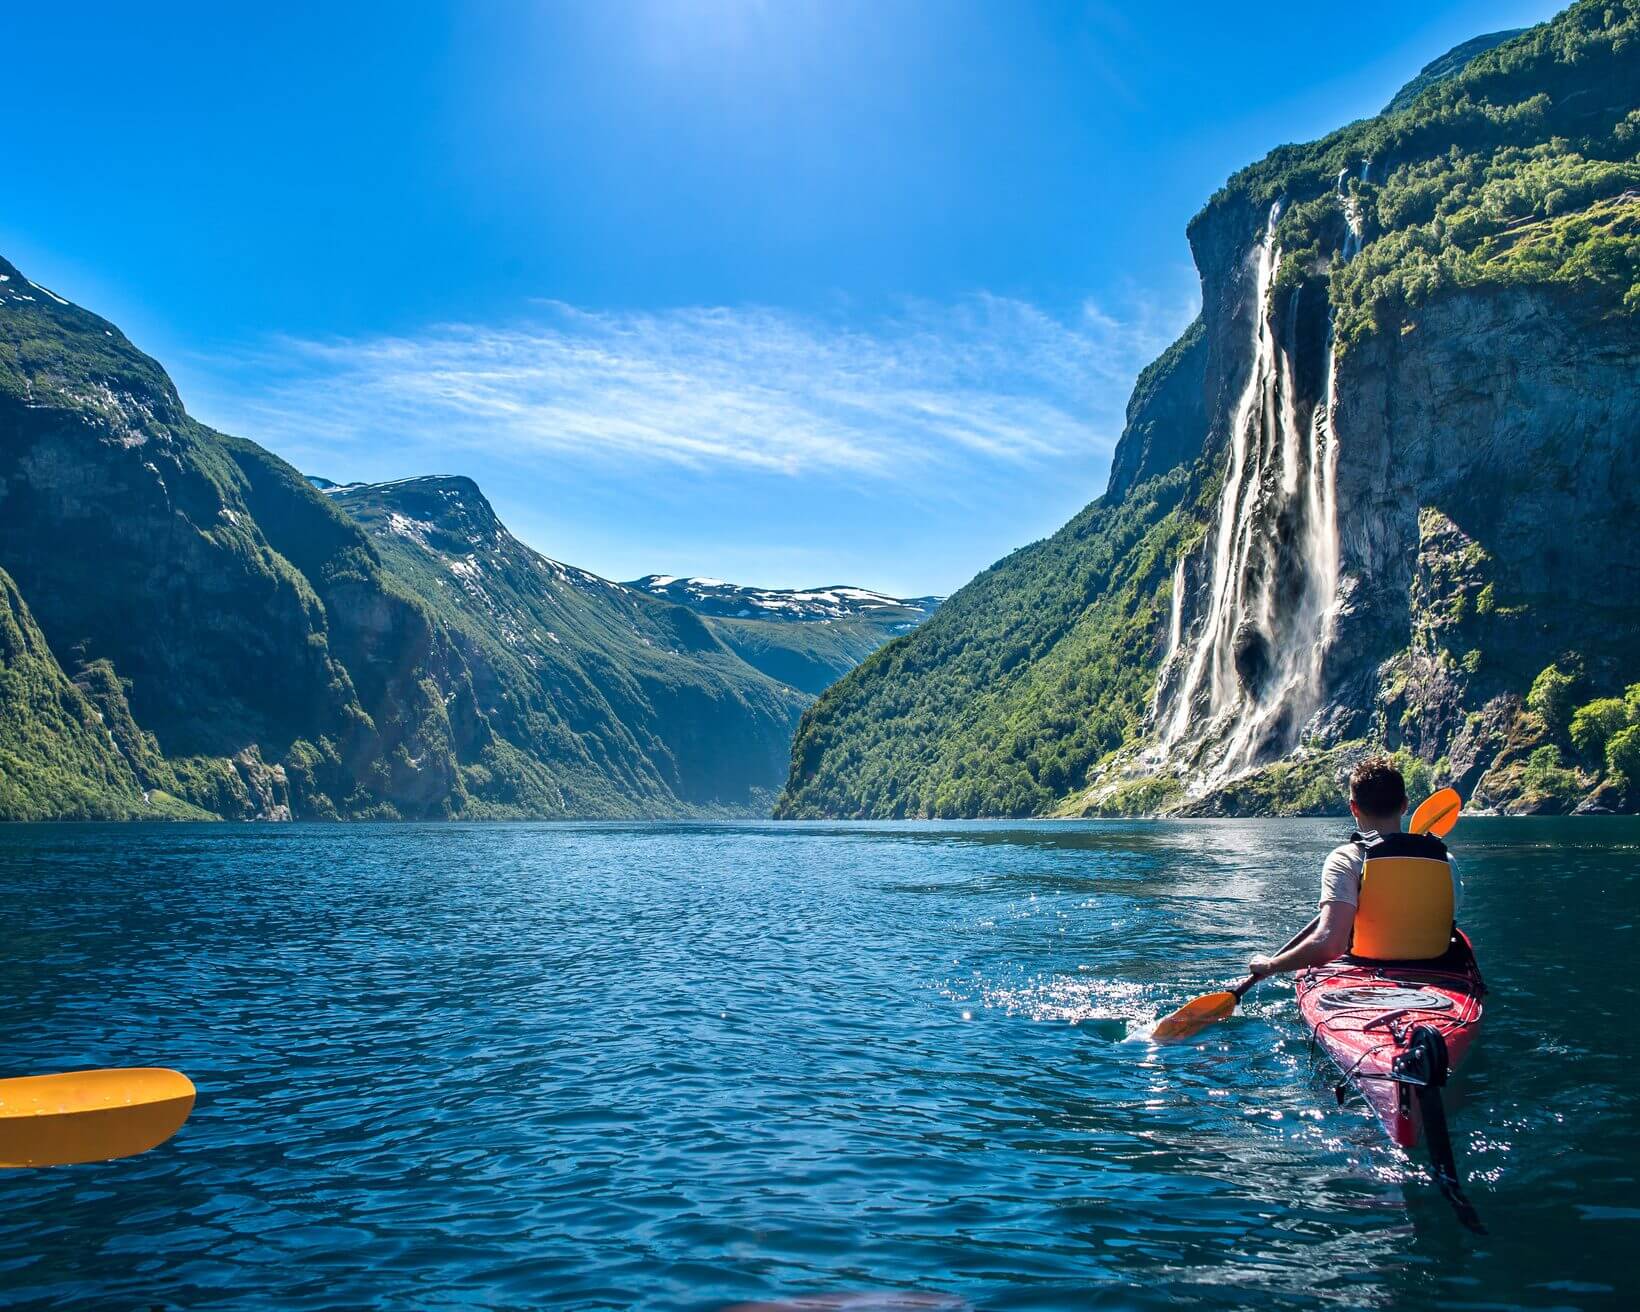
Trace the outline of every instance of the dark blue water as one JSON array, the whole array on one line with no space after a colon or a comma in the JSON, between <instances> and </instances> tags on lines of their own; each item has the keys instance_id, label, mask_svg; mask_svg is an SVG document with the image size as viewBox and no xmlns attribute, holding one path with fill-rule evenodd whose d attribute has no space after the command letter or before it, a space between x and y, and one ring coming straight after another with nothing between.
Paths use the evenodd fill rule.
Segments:
<instances>
[{"instance_id":1,"label":"dark blue water","mask_svg":"<svg viewBox=\"0 0 1640 1312\"><path fill-rule=\"evenodd\" d=\"M1453 837L1468 876L1467 918L1494 991L1480 1048L1465 1071L1454 1129L1488 1238L1474 1239L1358 1107L1336 1106L1326 1063L1310 1059L1288 987L1264 985L1244 1014L1192 1047L1158 1050L1123 1036L1303 924L1335 825L1318 822L1199 822L1190 824L0 827L0 1074L151 1062L184 1069L201 1090L196 1114L170 1145L121 1163L0 1174L0 1304L69 1307L520 1306L698 1308L811 1295L918 1291L977 1308L1185 1305L1563 1307L1633 1305L1640 1216L1635 916L1640 915L1640 823L1466 819Z\"/></svg>"}]
</instances>

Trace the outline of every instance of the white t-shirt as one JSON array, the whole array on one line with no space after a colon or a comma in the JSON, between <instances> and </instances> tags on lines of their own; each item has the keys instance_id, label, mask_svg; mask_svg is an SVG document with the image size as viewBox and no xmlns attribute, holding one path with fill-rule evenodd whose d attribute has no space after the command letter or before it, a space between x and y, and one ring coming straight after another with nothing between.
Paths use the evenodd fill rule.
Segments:
<instances>
[{"instance_id":1,"label":"white t-shirt","mask_svg":"<svg viewBox=\"0 0 1640 1312\"><path fill-rule=\"evenodd\" d=\"M1323 866L1320 905L1335 901L1342 902L1358 908L1362 874L1365 857L1363 844L1352 841L1340 845L1327 855ZM1449 857L1454 889L1454 902L1455 914L1462 901L1463 888L1456 864Z\"/></svg>"}]
</instances>

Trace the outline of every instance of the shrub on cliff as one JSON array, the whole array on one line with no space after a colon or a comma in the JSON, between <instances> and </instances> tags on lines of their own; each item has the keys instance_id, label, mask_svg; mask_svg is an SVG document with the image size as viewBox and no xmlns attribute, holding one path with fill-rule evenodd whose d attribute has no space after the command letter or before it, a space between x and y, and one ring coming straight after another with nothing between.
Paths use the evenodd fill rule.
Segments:
<instances>
[{"instance_id":1,"label":"shrub on cliff","mask_svg":"<svg viewBox=\"0 0 1640 1312\"><path fill-rule=\"evenodd\" d=\"M1582 795L1585 785L1577 773L1562 764L1559 748L1551 744L1539 747L1532 752L1521 775L1522 792L1529 797L1533 796L1553 798L1568 806L1574 803Z\"/></svg>"},{"instance_id":2,"label":"shrub on cliff","mask_svg":"<svg viewBox=\"0 0 1640 1312\"><path fill-rule=\"evenodd\" d=\"M1622 698L1601 698L1579 707L1571 718L1569 734L1573 744L1582 755L1596 759L1602 756L1609 741L1629 724L1628 708Z\"/></svg>"},{"instance_id":3,"label":"shrub on cliff","mask_svg":"<svg viewBox=\"0 0 1640 1312\"><path fill-rule=\"evenodd\" d=\"M1574 692L1577 676L1558 665L1552 665L1545 668L1532 683L1526 700L1527 708L1541 717L1550 733L1558 737L1566 732L1573 708Z\"/></svg>"},{"instance_id":4,"label":"shrub on cliff","mask_svg":"<svg viewBox=\"0 0 1640 1312\"><path fill-rule=\"evenodd\" d=\"M1631 725L1614 734L1606 746L1606 763L1609 774L1629 786L1640 784L1640 725Z\"/></svg>"}]
</instances>

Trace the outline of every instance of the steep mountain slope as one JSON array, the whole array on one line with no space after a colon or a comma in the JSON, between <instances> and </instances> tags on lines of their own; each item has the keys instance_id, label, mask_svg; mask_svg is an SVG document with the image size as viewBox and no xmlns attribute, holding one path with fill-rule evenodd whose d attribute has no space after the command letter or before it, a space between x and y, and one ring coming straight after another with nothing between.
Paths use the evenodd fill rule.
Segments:
<instances>
[{"instance_id":1,"label":"steep mountain slope","mask_svg":"<svg viewBox=\"0 0 1640 1312\"><path fill-rule=\"evenodd\" d=\"M877 654L812 707L800 728L781 814L1017 814L1042 811L1305 811L1338 807L1337 774L1371 743L1400 749L1418 784L1445 778L1504 810L1634 805L1640 771L1640 697L1623 699L1640 668L1640 546L1631 532L1640 450L1640 3L1579 3L1551 22L1482 52L1390 112L1305 146L1284 147L1230 180L1189 227L1204 290L1199 349L1187 334L1140 381L1106 495L1053 538L1017 553L956 594L926 626ZM1200 408L1180 401L1199 384Z\"/></svg>"},{"instance_id":2,"label":"steep mountain slope","mask_svg":"<svg viewBox=\"0 0 1640 1312\"><path fill-rule=\"evenodd\" d=\"M0 816L129 815L196 807L227 817L593 816L759 809L777 781L798 696L769 682L719 645L687 610L629 598L631 642L589 652L577 674L500 649L512 639L491 612L454 607L398 554L389 570L366 532L292 468L252 443L218 434L188 416L163 370L108 323L35 284L0 260L0 549L8 627ZM87 711L101 717L102 735L88 730Z\"/></svg>"},{"instance_id":3,"label":"steep mountain slope","mask_svg":"<svg viewBox=\"0 0 1640 1312\"><path fill-rule=\"evenodd\" d=\"M748 667L692 612L539 555L508 533L474 483L460 477L423 477L376 485L330 486L327 497L367 530L391 578L424 601L447 628L471 678L478 707L498 735L531 762L548 762L570 814L664 814L678 808L765 809L778 785L796 715L806 699Z\"/></svg>"},{"instance_id":4,"label":"steep mountain slope","mask_svg":"<svg viewBox=\"0 0 1640 1312\"><path fill-rule=\"evenodd\" d=\"M111 817L156 818L187 815L190 809L162 795L148 797L90 699L63 673L10 577L0 570L0 816L16 819Z\"/></svg>"},{"instance_id":5,"label":"steep mountain slope","mask_svg":"<svg viewBox=\"0 0 1640 1312\"><path fill-rule=\"evenodd\" d=\"M885 642L916 627L939 606L940 597L901 599L859 588L840 585L804 590L758 589L712 579L649 575L626 586L684 605L702 615L719 638L749 664L775 679L816 696Z\"/></svg>"},{"instance_id":6,"label":"steep mountain slope","mask_svg":"<svg viewBox=\"0 0 1640 1312\"><path fill-rule=\"evenodd\" d=\"M1085 780L1088 767L1129 740L1143 715L1154 679L1159 629L1165 627L1173 561L1202 531L1191 509L1202 479L1168 463L1180 444L1200 450L1208 424L1202 400L1203 357L1195 325L1159 361L1135 397L1111 475L1132 485L1093 503L1053 537L1018 550L963 587L917 630L883 648L806 711L793 746L791 777L776 814L791 817L837 815L874 817L1041 814Z\"/></svg>"}]
</instances>

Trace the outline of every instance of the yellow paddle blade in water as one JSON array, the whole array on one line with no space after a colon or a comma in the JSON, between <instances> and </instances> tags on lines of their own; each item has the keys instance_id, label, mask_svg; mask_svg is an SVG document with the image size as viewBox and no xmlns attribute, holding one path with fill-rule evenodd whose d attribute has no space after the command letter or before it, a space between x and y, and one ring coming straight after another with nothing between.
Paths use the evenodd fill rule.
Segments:
<instances>
[{"instance_id":1,"label":"yellow paddle blade in water","mask_svg":"<svg viewBox=\"0 0 1640 1312\"><path fill-rule=\"evenodd\" d=\"M11 1168L51 1166L108 1160L144 1152L165 1141L185 1122L194 1105L195 1087L184 1074L162 1068L126 1068L0 1079L0 1167Z\"/></svg>"},{"instance_id":2,"label":"yellow paddle blade in water","mask_svg":"<svg viewBox=\"0 0 1640 1312\"><path fill-rule=\"evenodd\" d=\"M1461 812L1462 802L1456 790L1449 787L1437 792L1424 801L1415 811L1408 827L1411 833L1429 833L1442 838L1453 828Z\"/></svg>"},{"instance_id":3,"label":"yellow paddle blade in water","mask_svg":"<svg viewBox=\"0 0 1640 1312\"><path fill-rule=\"evenodd\" d=\"M1178 1042L1191 1038L1209 1026L1225 1019L1233 1013L1238 1001L1237 996L1229 991L1221 991L1198 997L1158 1022L1151 1035L1152 1041L1158 1043Z\"/></svg>"}]
</instances>

